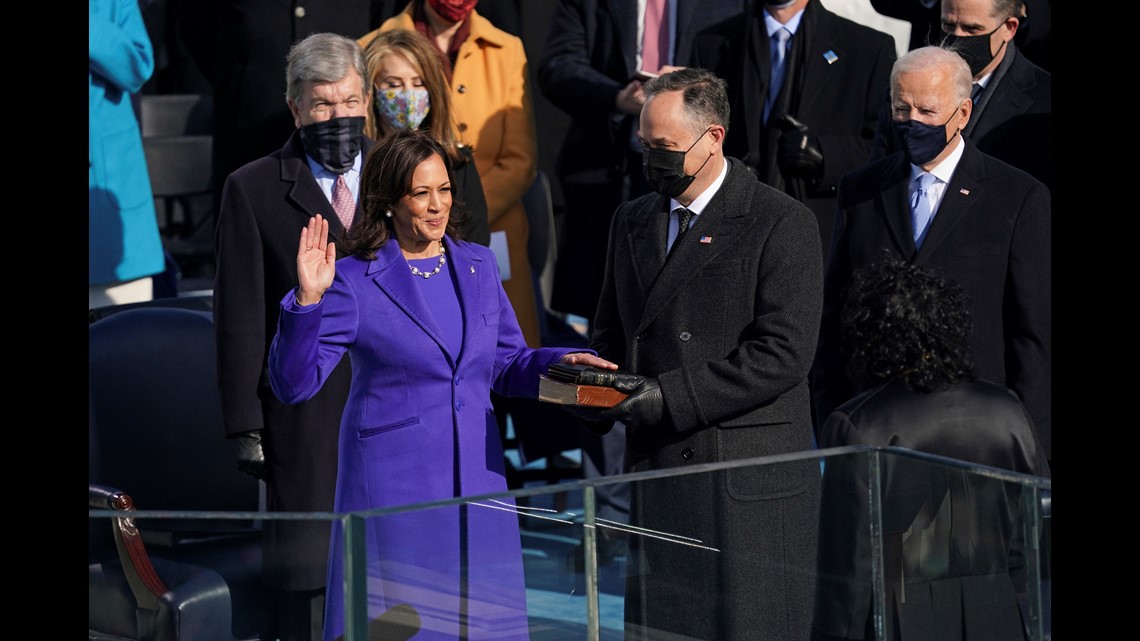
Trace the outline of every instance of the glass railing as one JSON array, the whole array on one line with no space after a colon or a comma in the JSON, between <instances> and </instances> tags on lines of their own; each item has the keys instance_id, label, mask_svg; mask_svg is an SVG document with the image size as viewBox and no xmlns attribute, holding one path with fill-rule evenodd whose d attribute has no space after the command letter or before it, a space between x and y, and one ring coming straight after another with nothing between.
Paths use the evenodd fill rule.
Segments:
<instances>
[{"instance_id":1,"label":"glass railing","mask_svg":"<svg viewBox=\"0 0 1140 641\"><path fill-rule=\"evenodd\" d=\"M770 630L768 638L807 638L810 626L838 638L897 639L934 638L930 630L960 625L967 639L973 626L1008 626L1036 641L1048 639L1051 607L1049 596L1049 480L905 450L859 446L764 457L523 489L505 493L346 514L293 514L136 511L131 520L145 536L149 524L198 523L201 531L273 520L332 525L335 586L328 596L336 616L331 623L347 640L429 638L564 640L675 639L755 638L755 630ZM596 487L629 482L633 504L629 522L615 522L596 515ZM197 560L159 542L148 546L160 579L166 570L176 583ZM236 605L230 624L236 638L248 638L255 624ZM91 510L92 532L109 528L110 511ZM96 575L93 564L91 591L108 589L106 576ZM236 594L255 606L259 595Z\"/></svg>"}]
</instances>

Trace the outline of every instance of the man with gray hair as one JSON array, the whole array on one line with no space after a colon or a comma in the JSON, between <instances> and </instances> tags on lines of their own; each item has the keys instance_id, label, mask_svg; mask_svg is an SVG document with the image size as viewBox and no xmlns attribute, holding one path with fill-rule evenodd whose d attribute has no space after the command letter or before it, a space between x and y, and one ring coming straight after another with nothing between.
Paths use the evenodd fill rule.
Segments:
<instances>
[{"instance_id":1,"label":"man with gray hair","mask_svg":"<svg viewBox=\"0 0 1140 641\"><path fill-rule=\"evenodd\" d=\"M972 346L979 378L1011 387L1027 408L1047 458L1051 460L1051 202L1048 187L1027 173L980 151L964 132L973 114L970 67L959 54L941 47L923 47L901 56L892 69L890 105L892 134L900 150L848 174L840 181L834 235L825 283L825 296L817 360L813 372L813 394L817 417L827 417L833 409L861 391L845 374L845 357L840 348L839 317L843 294L856 270L882 259L884 249L907 262L930 268L962 284L971 300L973 323Z\"/></svg>"},{"instance_id":2,"label":"man with gray hair","mask_svg":"<svg viewBox=\"0 0 1140 641\"><path fill-rule=\"evenodd\" d=\"M757 180L741 161L723 156L730 114L726 82L705 69L687 68L658 76L644 85L646 101L639 118L644 174L655 191L620 205L610 226L605 275L589 347L633 374L635 387L626 400L608 410L573 408L591 430L604 433L615 419L627 426L626 471L642 472L808 450L811 446L811 421L807 375L814 355L822 297L822 254L815 216L804 204ZM627 639L807 639L812 611L819 470L817 462L806 460L655 479L632 484L630 553L625 600Z\"/></svg>"},{"instance_id":3,"label":"man with gray hair","mask_svg":"<svg viewBox=\"0 0 1140 641\"><path fill-rule=\"evenodd\" d=\"M1014 40L1025 19L1020 0L940 0L942 45L955 51L967 61L973 80L971 89L972 115L962 133L983 152L1027 172L1051 188L1052 183L1051 128L1051 74L1033 63L1017 47ZM888 109L885 104L881 112L871 158L878 158L899 150L891 133Z\"/></svg>"},{"instance_id":4,"label":"man with gray hair","mask_svg":"<svg viewBox=\"0 0 1140 641\"><path fill-rule=\"evenodd\" d=\"M344 358L316 397L299 405L282 405L269 388L266 354L276 329L280 299L297 284L295 253L301 231L318 212L329 222L330 233L340 241L357 212L361 161L373 144L362 132L372 92L362 52L353 39L330 33L316 33L295 44L287 55L285 99L297 127L280 150L237 169L225 181L215 242L216 260L214 307L219 381L226 435L237 443L238 468L266 482L268 511L332 512L337 465L337 445L340 421L351 379L350 360ZM321 639L329 534L327 521L266 521L262 579L271 590L273 610L264 639Z\"/></svg>"}]
</instances>

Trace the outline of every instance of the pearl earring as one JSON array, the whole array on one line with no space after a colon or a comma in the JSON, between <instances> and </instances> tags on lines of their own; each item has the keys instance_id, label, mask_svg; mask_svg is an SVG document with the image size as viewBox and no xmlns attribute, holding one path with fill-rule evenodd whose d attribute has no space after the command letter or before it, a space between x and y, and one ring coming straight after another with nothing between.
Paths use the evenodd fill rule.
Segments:
<instances>
[{"instance_id":1,"label":"pearl earring","mask_svg":"<svg viewBox=\"0 0 1140 641\"><path fill-rule=\"evenodd\" d=\"M385 215L387 218L391 218L393 216L393 212L389 209L390 210L386 210Z\"/></svg>"}]
</instances>

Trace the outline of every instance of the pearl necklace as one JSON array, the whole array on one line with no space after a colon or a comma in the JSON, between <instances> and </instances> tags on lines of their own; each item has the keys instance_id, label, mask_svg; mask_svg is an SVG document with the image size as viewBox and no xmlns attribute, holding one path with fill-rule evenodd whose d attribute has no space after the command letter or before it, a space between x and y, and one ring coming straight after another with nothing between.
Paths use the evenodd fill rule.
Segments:
<instances>
[{"instance_id":1,"label":"pearl necklace","mask_svg":"<svg viewBox=\"0 0 1140 641\"><path fill-rule=\"evenodd\" d=\"M439 273L441 269L446 262L445 253L445 248L441 240L440 247L439 261L435 269L429 272L422 272L416 267L409 264L410 269L413 276L420 276L426 279L434 275Z\"/></svg>"}]
</instances>

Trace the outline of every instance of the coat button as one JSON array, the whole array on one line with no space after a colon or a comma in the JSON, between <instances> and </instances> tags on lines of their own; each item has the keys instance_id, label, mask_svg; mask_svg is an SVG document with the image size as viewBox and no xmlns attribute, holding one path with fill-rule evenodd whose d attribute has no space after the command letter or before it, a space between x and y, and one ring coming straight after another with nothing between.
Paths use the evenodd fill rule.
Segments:
<instances>
[{"instance_id":1,"label":"coat button","mask_svg":"<svg viewBox=\"0 0 1140 641\"><path fill-rule=\"evenodd\" d=\"M457 88L458 93L462 93L461 94L466 92L466 88L464 84L460 84Z\"/></svg>"},{"instance_id":2,"label":"coat button","mask_svg":"<svg viewBox=\"0 0 1140 641\"><path fill-rule=\"evenodd\" d=\"M457 401L455 404L456 411L457 410L461 410L463 406L463 404L461 401Z\"/></svg>"},{"instance_id":3,"label":"coat button","mask_svg":"<svg viewBox=\"0 0 1140 641\"><path fill-rule=\"evenodd\" d=\"M294 15L298 18L303 18L306 14L306 9L302 6L297 6L294 10Z\"/></svg>"},{"instance_id":4,"label":"coat button","mask_svg":"<svg viewBox=\"0 0 1140 641\"><path fill-rule=\"evenodd\" d=\"M684 342L686 342L690 340L691 336L690 332L686 331L682 331L679 335L679 339Z\"/></svg>"},{"instance_id":5,"label":"coat button","mask_svg":"<svg viewBox=\"0 0 1140 641\"><path fill-rule=\"evenodd\" d=\"M690 448L685 448L681 454L683 459L687 460L691 460L694 455L694 451Z\"/></svg>"}]
</instances>

